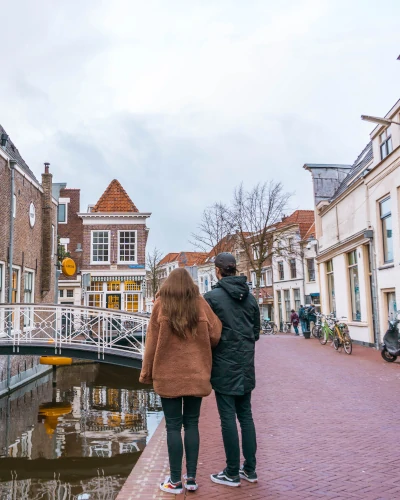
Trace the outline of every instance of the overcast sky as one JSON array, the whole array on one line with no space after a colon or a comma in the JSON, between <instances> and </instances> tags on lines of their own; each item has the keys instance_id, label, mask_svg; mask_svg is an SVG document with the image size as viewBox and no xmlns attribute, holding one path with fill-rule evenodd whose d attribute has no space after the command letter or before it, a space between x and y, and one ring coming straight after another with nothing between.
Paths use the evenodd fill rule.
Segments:
<instances>
[{"instance_id":1,"label":"overcast sky","mask_svg":"<svg viewBox=\"0 0 400 500\"><path fill-rule=\"evenodd\" d=\"M58 2L51 0L1 2L1 32L0 121L38 178L44 161L49 161L55 182L67 182L69 187L81 188L82 210L96 202L113 177L119 179L141 212L153 212L148 224L151 229L149 245L165 252L193 249L188 241L205 207L216 201L230 201L234 187L243 181L247 187L272 178L283 182L288 192L295 191L291 208L313 209L310 174L302 169L304 162L352 163L368 141L373 125L361 122L360 114L384 115L399 98L400 67L399 0L387 0L382 4L368 0L122 0L105 1L89 0Z\"/></svg>"}]
</instances>

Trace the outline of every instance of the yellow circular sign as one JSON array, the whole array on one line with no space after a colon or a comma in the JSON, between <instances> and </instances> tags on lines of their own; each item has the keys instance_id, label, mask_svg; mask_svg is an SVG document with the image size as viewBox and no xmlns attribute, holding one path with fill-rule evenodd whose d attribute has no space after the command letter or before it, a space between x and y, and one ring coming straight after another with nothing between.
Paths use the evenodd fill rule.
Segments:
<instances>
[{"instance_id":1,"label":"yellow circular sign","mask_svg":"<svg viewBox=\"0 0 400 500\"><path fill-rule=\"evenodd\" d=\"M72 259L68 257L64 258L61 264L62 268L62 273L67 276L73 276L76 272L76 265L73 259Z\"/></svg>"}]
</instances>

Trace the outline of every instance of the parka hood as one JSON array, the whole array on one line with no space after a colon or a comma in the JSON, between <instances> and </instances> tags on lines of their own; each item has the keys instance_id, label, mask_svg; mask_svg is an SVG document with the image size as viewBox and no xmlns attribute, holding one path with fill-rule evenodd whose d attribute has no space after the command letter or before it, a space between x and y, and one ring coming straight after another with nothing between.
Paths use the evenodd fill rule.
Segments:
<instances>
[{"instance_id":1,"label":"parka hood","mask_svg":"<svg viewBox=\"0 0 400 500\"><path fill-rule=\"evenodd\" d=\"M249 288L247 284L247 278L244 276L229 276L225 277L218 281L216 288L219 287L223 288L233 299L240 301L244 300L248 296L249 292Z\"/></svg>"}]
</instances>

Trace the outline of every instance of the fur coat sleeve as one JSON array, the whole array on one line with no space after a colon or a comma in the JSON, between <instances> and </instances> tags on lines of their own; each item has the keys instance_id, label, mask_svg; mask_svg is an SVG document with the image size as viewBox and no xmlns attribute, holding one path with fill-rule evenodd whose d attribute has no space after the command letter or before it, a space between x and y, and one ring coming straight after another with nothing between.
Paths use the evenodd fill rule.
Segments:
<instances>
[{"instance_id":1,"label":"fur coat sleeve","mask_svg":"<svg viewBox=\"0 0 400 500\"><path fill-rule=\"evenodd\" d=\"M154 358L157 346L160 327L159 318L160 305L160 301L161 300L157 299L154 305L149 324L146 335L146 339L144 356L139 381L144 384L153 384L153 366Z\"/></svg>"}]
</instances>

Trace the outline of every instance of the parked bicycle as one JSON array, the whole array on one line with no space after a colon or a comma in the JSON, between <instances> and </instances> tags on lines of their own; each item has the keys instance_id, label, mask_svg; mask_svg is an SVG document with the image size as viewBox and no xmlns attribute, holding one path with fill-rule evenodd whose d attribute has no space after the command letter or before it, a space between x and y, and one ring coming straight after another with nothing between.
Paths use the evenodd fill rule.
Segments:
<instances>
[{"instance_id":1,"label":"parked bicycle","mask_svg":"<svg viewBox=\"0 0 400 500\"><path fill-rule=\"evenodd\" d=\"M268 319L264 319L262 323L262 330L263 334L274 335L277 333L278 329L276 324L270 320Z\"/></svg>"},{"instance_id":2,"label":"parked bicycle","mask_svg":"<svg viewBox=\"0 0 400 500\"><path fill-rule=\"evenodd\" d=\"M334 334L334 348L339 351L343 347L345 352L349 355L352 354L352 341L347 324L340 320L336 319L335 323Z\"/></svg>"},{"instance_id":3,"label":"parked bicycle","mask_svg":"<svg viewBox=\"0 0 400 500\"><path fill-rule=\"evenodd\" d=\"M283 322L281 331L284 333L290 332L291 330L291 323L289 322Z\"/></svg>"},{"instance_id":4,"label":"parked bicycle","mask_svg":"<svg viewBox=\"0 0 400 500\"><path fill-rule=\"evenodd\" d=\"M334 315L332 314L328 315L321 315L321 330L319 338L321 345L325 345L328 341L329 340L333 343Z\"/></svg>"},{"instance_id":5,"label":"parked bicycle","mask_svg":"<svg viewBox=\"0 0 400 500\"><path fill-rule=\"evenodd\" d=\"M315 314L316 318L316 322L313 327L311 333L313 336L314 337L319 339L321 337L322 331L322 326L323 314L321 313L316 312Z\"/></svg>"}]
</instances>

